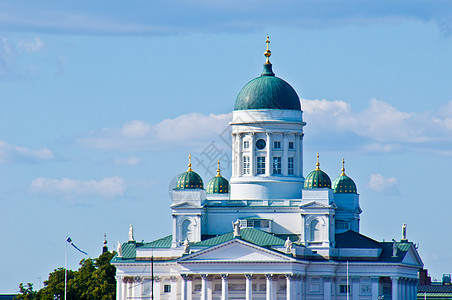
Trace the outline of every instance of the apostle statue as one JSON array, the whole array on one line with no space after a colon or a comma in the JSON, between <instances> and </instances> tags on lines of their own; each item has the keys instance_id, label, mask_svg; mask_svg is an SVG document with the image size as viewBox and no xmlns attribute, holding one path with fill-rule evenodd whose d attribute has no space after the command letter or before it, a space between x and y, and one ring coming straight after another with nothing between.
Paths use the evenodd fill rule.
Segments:
<instances>
[{"instance_id":1,"label":"apostle statue","mask_svg":"<svg viewBox=\"0 0 452 300\"><path fill-rule=\"evenodd\" d=\"M284 245L286 249L285 250L286 253L288 254L292 253L292 249L293 243L289 238L288 236L287 238Z\"/></svg>"},{"instance_id":2,"label":"apostle statue","mask_svg":"<svg viewBox=\"0 0 452 300\"><path fill-rule=\"evenodd\" d=\"M132 224L130 224L129 231L129 241L135 241L134 236L134 232L133 232L134 230Z\"/></svg>"}]
</instances>

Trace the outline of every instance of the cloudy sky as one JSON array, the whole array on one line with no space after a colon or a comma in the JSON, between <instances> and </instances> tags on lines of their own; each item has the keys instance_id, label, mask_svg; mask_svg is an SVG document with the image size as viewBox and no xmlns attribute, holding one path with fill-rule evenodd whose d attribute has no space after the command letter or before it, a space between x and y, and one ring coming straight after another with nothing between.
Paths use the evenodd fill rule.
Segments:
<instances>
[{"instance_id":1,"label":"cloudy sky","mask_svg":"<svg viewBox=\"0 0 452 300\"><path fill-rule=\"evenodd\" d=\"M408 239L418 244L422 260L435 278L452 271L452 262L450 174L452 167L452 4L448 1L204 1L82 1L64 2L4 1L0 4L0 234L0 293L16 292L20 282L33 282L38 289L51 270L64 265L65 238L69 235L78 246L96 258L101 250L104 232L112 250L117 240L126 241L129 224L134 224L136 240L152 240L171 233L169 192L178 174L186 170L187 154L192 152L194 168L207 182L214 173L216 158L222 158L224 176L230 176L230 141L228 127L235 99L242 86L261 73L266 34L271 36L272 61L276 75L285 79L296 89L301 99L306 123L304 150L305 175L315 167L315 153L320 152L321 166L333 179L340 174L341 159L345 157L347 174L357 183L362 205L361 233L378 240L400 239L402 223L408 223ZM75 269L83 255L69 250L68 267Z\"/></svg>"}]
</instances>

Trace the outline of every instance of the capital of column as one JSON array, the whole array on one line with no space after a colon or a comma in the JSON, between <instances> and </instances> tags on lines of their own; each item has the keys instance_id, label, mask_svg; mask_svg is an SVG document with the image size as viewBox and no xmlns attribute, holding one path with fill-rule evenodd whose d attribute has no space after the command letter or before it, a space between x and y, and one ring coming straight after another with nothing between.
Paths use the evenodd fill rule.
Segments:
<instances>
[{"instance_id":1,"label":"capital of column","mask_svg":"<svg viewBox=\"0 0 452 300\"><path fill-rule=\"evenodd\" d=\"M371 281L372 283L376 283L379 282L380 278L379 276L371 276Z\"/></svg>"},{"instance_id":2,"label":"capital of column","mask_svg":"<svg viewBox=\"0 0 452 300\"><path fill-rule=\"evenodd\" d=\"M170 281L174 282L177 281L177 276L170 276Z\"/></svg>"},{"instance_id":3,"label":"capital of column","mask_svg":"<svg viewBox=\"0 0 452 300\"><path fill-rule=\"evenodd\" d=\"M220 274L220 275L223 280L227 280L229 275L227 274Z\"/></svg>"},{"instance_id":4,"label":"capital of column","mask_svg":"<svg viewBox=\"0 0 452 300\"><path fill-rule=\"evenodd\" d=\"M244 274L244 275L247 280L251 280L253 275L251 274Z\"/></svg>"},{"instance_id":5,"label":"capital of column","mask_svg":"<svg viewBox=\"0 0 452 300\"><path fill-rule=\"evenodd\" d=\"M154 276L153 278L155 282L160 282L161 281L161 277L159 276Z\"/></svg>"},{"instance_id":6,"label":"capital of column","mask_svg":"<svg viewBox=\"0 0 452 300\"><path fill-rule=\"evenodd\" d=\"M200 275L202 279L203 280L207 280L208 276L208 274L200 274Z\"/></svg>"},{"instance_id":7,"label":"capital of column","mask_svg":"<svg viewBox=\"0 0 452 300\"><path fill-rule=\"evenodd\" d=\"M183 280L183 281L187 281L189 279L187 274L180 274Z\"/></svg>"},{"instance_id":8,"label":"capital of column","mask_svg":"<svg viewBox=\"0 0 452 300\"><path fill-rule=\"evenodd\" d=\"M272 280L273 278L273 274L265 274L266 279L268 280Z\"/></svg>"},{"instance_id":9,"label":"capital of column","mask_svg":"<svg viewBox=\"0 0 452 300\"><path fill-rule=\"evenodd\" d=\"M295 279L295 275L293 274L287 273L289 274L285 274L286 279L290 280L294 280Z\"/></svg>"},{"instance_id":10,"label":"capital of column","mask_svg":"<svg viewBox=\"0 0 452 300\"><path fill-rule=\"evenodd\" d=\"M332 278L333 280L332 276L323 276L322 278L324 282L332 282Z\"/></svg>"},{"instance_id":11,"label":"capital of column","mask_svg":"<svg viewBox=\"0 0 452 300\"><path fill-rule=\"evenodd\" d=\"M351 278L353 283L358 283L360 281L360 277L358 276L352 276Z\"/></svg>"},{"instance_id":12,"label":"capital of column","mask_svg":"<svg viewBox=\"0 0 452 300\"><path fill-rule=\"evenodd\" d=\"M395 276L391 276L390 278L392 282L398 282L400 278L401 277Z\"/></svg>"}]
</instances>

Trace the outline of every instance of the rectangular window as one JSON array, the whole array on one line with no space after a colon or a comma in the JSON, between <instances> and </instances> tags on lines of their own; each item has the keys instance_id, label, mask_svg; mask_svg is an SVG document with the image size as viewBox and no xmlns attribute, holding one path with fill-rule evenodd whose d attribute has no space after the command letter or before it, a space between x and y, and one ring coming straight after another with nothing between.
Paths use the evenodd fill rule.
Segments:
<instances>
[{"instance_id":1,"label":"rectangular window","mask_svg":"<svg viewBox=\"0 0 452 300\"><path fill-rule=\"evenodd\" d=\"M259 174L265 174L265 157L257 157L256 173Z\"/></svg>"},{"instance_id":2,"label":"rectangular window","mask_svg":"<svg viewBox=\"0 0 452 300\"><path fill-rule=\"evenodd\" d=\"M171 285L167 284L165 284L164 287L164 293L171 293Z\"/></svg>"},{"instance_id":3,"label":"rectangular window","mask_svg":"<svg viewBox=\"0 0 452 300\"><path fill-rule=\"evenodd\" d=\"M273 157L273 174L281 174L282 165L281 162L281 157Z\"/></svg>"},{"instance_id":4,"label":"rectangular window","mask_svg":"<svg viewBox=\"0 0 452 300\"><path fill-rule=\"evenodd\" d=\"M288 148L290 149L294 149L294 142L289 142L289 144Z\"/></svg>"},{"instance_id":5,"label":"rectangular window","mask_svg":"<svg viewBox=\"0 0 452 300\"><path fill-rule=\"evenodd\" d=\"M288 157L288 175L294 175L294 157Z\"/></svg>"},{"instance_id":6,"label":"rectangular window","mask_svg":"<svg viewBox=\"0 0 452 300\"><path fill-rule=\"evenodd\" d=\"M250 174L250 157L248 156L243 156L243 174L246 175Z\"/></svg>"},{"instance_id":7,"label":"rectangular window","mask_svg":"<svg viewBox=\"0 0 452 300\"><path fill-rule=\"evenodd\" d=\"M336 229L349 229L349 224L348 222L340 221L336 221Z\"/></svg>"},{"instance_id":8,"label":"rectangular window","mask_svg":"<svg viewBox=\"0 0 452 300\"><path fill-rule=\"evenodd\" d=\"M274 149L281 149L281 142L279 141L275 141L274 144Z\"/></svg>"},{"instance_id":9,"label":"rectangular window","mask_svg":"<svg viewBox=\"0 0 452 300\"><path fill-rule=\"evenodd\" d=\"M350 291L350 286L348 285L340 285L340 293L349 293Z\"/></svg>"},{"instance_id":10,"label":"rectangular window","mask_svg":"<svg viewBox=\"0 0 452 300\"><path fill-rule=\"evenodd\" d=\"M248 149L249 147L249 141L244 141L243 147L245 148L243 149Z\"/></svg>"}]
</instances>

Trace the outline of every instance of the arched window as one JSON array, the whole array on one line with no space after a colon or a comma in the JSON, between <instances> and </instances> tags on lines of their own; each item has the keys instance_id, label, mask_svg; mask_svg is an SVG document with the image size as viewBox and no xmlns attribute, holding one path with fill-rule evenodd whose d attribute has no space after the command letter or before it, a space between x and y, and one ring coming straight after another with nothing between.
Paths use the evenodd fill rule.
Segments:
<instances>
[{"instance_id":1,"label":"arched window","mask_svg":"<svg viewBox=\"0 0 452 300\"><path fill-rule=\"evenodd\" d=\"M193 236L193 226L191 221L189 220L184 220L182 224L182 241L184 241L187 237L188 239L188 240L192 242L194 241Z\"/></svg>"},{"instance_id":2,"label":"arched window","mask_svg":"<svg viewBox=\"0 0 452 300\"><path fill-rule=\"evenodd\" d=\"M318 220L313 220L310 225L310 241L321 241L321 233L320 226L321 226Z\"/></svg>"}]
</instances>

